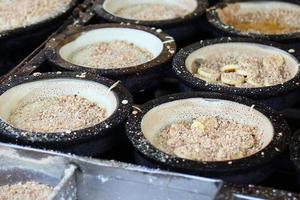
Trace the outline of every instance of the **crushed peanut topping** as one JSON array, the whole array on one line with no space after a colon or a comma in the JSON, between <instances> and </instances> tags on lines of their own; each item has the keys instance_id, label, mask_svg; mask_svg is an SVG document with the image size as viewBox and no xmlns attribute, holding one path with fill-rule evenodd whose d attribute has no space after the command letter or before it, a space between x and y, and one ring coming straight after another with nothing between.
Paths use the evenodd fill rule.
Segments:
<instances>
[{"instance_id":1,"label":"crushed peanut topping","mask_svg":"<svg viewBox=\"0 0 300 200\"><path fill-rule=\"evenodd\" d=\"M131 5L127 7L122 8L114 14L123 18L138 20L150 21L153 20L164 20L178 18L183 17L191 12L191 11L176 5L159 4L154 4L146 3L142 4Z\"/></svg>"},{"instance_id":2,"label":"crushed peanut topping","mask_svg":"<svg viewBox=\"0 0 300 200\"><path fill-rule=\"evenodd\" d=\"M110 42L101 42L86 46L80 49L73 54L70 59L73 62L79 65L88 67L93 68L123 68L136 66L147 62L153 59L154 56L146 50L126 41L119 40L115 40Z\"/></svg>"},{"instance_id":3,"label":"crushed peanut topping","mask_svg":"<svg viewBox=\"0 0 300 200\"><path fill-rule=\"evenodd\" d=\"M0 186L0 199L3 200L47 200L53 190L53 188L47 185L37 183L33 182L27 182L25 183L18 183L11 185L6 185Z\"/></svg>"},{"instance_id":4,"label":"crushed peanut topping","mask_svg":"<svg viewBox=\"0 0 300 200\"><path fill-rule=\"evenodd\" d=\"M281 8L275 8L271 11L265 10L261 11L257 10L253 11L243 11L238 3L236 4L230 4L224 8L217 10L220 20L225 24L233 27L238 30L245 32L255 33L262 34L285 34L292 33L300 31L300 11L292 10Z\"/></svg>"},{"instance_id":5,"label":"crushed peanut topping","mask_svg":"<svg viewBox=\"0 0 300 200\"><path fill-rule=\"evenodd\" d=\"M202 116L190 122L185 122L175 123L167 127L161 131L157 138L157 142L160 149L169 154L179 156L177 157L199 161L223 161L243 158L251 155L259 151L262 147L262 132L256 127L243 124L236 122L236 121L224 119L220 117L214 117Z\"/></svg>"},{"instance_id":6,"label":"crushed peanut topping","mask_svg":"<svg viewBox=\"0 0 300 200\"><path fill-rule=\"evenodd\" d=\"M21 101L16 107L9 117L8 122L13 126L22 130L37 132L49 133L54 132L63 132L70 133L71 131L78 130L85 128L91 127L106 119L106 110L98 106L97 104L76 95L67 95L69 96L52 97L33 99L25 101Z\"/></svg>"},{"instance_id":7,"label":"crushed peanut topping","mask_svg":"<svg viewBox=\"0 0 300 200\"><path fill-rule=\"evenodd\" d=\"M193 61L192 68L194 76L207 82L217 84L246 88L250 88L270 86L281 84L291 79L292 79L292 75L285 62L285 58L279 54L269 55L256 55L258 56L250 55L245 55L241 52L240 55L236 55L230 52L231 53L225 53L221 55L208 56L207 58L203 59L197 59Z\"/></svg>"},{"instance_id":8,"label":"crushed peanut topping","mask_svg":"<svg viewBox=\"0 0 300 200\"><path fill-rule=\"evenodd\" d=\"M50 0L52 1L46 0L0 0L0 32L8 30L12 30L17 28L24 27L34 24L58 15L65 12L68 8L72 0Z\"/></svg>"}]
</instances>

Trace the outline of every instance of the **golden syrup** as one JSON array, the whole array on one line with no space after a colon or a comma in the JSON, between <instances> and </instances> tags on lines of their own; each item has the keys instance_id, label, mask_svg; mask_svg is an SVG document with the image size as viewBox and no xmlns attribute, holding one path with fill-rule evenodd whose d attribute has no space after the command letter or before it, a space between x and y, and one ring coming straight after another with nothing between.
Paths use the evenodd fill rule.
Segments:
<instances>
[{"instance_id":1,"label":"golden syrup","mask_svg":"<svg viewBox=\"0 0 300 200\"><path fill-rule=\"evenodd\" d=\"M232 26L236 29L245 32L256 32L264 34L280 34L296 32L297 30L297 28L290 26L286 24L283 25L271 20L259 20L261 21L251 22L231 22L228 24Z\"/></svg>"}]
</instances>

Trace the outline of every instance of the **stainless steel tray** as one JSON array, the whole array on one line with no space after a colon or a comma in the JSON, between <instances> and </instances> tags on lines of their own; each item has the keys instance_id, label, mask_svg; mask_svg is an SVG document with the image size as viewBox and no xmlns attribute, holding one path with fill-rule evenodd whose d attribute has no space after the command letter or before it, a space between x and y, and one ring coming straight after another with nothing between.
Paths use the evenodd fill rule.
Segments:
<instances>
[{"instance_id":1,"label":"stainless steel tray","mask_svg":"<svg viewBox=\"0 0 300 200\"><path fill-rule=\"evenodd\" d=\"M82 200L142 200L185 200L240 199L289 199L294 200L300 198L298 195L282 191L265 188L257 188L253 186L238 186L226 184L223 181L161 171L123 163L112 161L97 160L41 150L0 143L0 185L23 181L32 180L50 185L55 187L53 194L48 198L52 200L71 200L75 199Z\"/></svg>"}]
</instances>

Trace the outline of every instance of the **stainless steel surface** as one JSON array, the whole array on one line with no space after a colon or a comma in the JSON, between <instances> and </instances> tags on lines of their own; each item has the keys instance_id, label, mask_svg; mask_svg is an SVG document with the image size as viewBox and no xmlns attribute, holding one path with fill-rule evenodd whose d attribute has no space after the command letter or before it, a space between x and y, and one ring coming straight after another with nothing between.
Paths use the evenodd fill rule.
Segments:
<instances>
[{"instance_id":1,"label":"stainless steel surface","mask_svg":"<svg viewBox=\"0 0 300 200\"><path fill-rule=\"evenodd\" d=\"M31 180L50 185L54 187L54 191L49 198L49 200L106 200L201 200L211 200L215 199L226 200L249 200L274 199L282 199L293 200L300 199L299 195L277 190L259 187L249 186L239 186L226 184L219 180L209 179L175 173L165 172L160 170L150 169L134 165L111 161L98 160L53 152L33 149L19 146L0 143L0 185L23 181Z\"/></svg>"},{"instance_id":2,"label":"stainless steel surface","mask_svg":"<svg viewBox=\"0 0 300 200\"><path fill-rule=\"evenodd\" d=\"M59 184L55 187L53 192L49 198L51 200L56 200L69 199L67 200L77 199L77 194L76 175L77 166L71 164L65 171L64 175Z\"/></svg>"},{"instance_id":3,"label":"stainless steel surface","mask_svg":"<svg viewBox=\"0 0 300 200\"><path fill-rule=\"evenodd\" d=\"M43 154L39 152L32 151L28 151L16 148L10 147L10 145L0 145L0 185L11 184L21 182L32 181L40 183L49 185L54 187L54 191L49 200L70 199L76 199L76 190L75 179L70 178L72 174L75 178L74 170L75 170L74 166L68 166L68 163L69 162L58 156L52 156L48 154ZM73 183L73 187L69 187L72 185Z\"/></svg>"},{"instance_id":4,"label":"stainless steel surface","mask_svg":"<svg viewBox=\"0 0 300 200\"><path fill-rule=\"evenodd\" d=\"M138 200L142 199L147 200L174 200L178 199L193 200L200 199L209 200L214 198L222 186L222 181L178 174L165 172L158 170L149 169L133 165L121 163L113 161L105 161L62 154L54 152L49 152L11 145L5 144L0 144L0 172L3 169L17 169L14 171L6 171L7 177L5 180L0 179L2 184L6 184L15 181L34 180L38 182L46 183L56 187L50 199L54 200L63 199L94 200L96 199L107 200L117 199L122 200ZM22 171L22 173L15 173L18 171ZM10 179L15 176L15 174L17 178Z\"/></svg>"}]
</instances>

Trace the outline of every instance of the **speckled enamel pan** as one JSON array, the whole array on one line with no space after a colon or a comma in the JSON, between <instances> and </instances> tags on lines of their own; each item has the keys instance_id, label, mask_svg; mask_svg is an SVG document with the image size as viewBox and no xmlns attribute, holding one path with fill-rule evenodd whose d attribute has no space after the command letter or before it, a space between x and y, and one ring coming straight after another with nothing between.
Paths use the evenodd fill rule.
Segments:
<instances>
[{"instance_id":1,"label":"speckled enamel pan","mask_svg":"<svg viewBox=\"0 0 300 200\"><path fill-rule=\"evenodd\" d=\"M294 165L297 171L298 175L298 183L300 186L300 130L298 130L294 135L291 142L290 147L290 158Z\"/></svg>"},{"instance_id":2,"label":"speckled enamel pan","mask_svg":"<svg viewBox=\"0 0 300 200\"><path fill-rule=\"evenodd\" d=\"M1 137L11 142L23 145L29 145L34 147L45 148L74 153L82 155L93 155L106 152L120 142L122 135L121 128L124 122L131 110L132 98L128 91L120 85L109 79L92 74L84 73L47 73L15 78L0 86L0 123ZM104 121L94 126L80 130L68 132L54 133L29 132L14 127L6 121L12 111L19 101L32 97L40 97L70 95L76 95L76 94L94 102L106 109L107 117Z\"/></svg>"},{"instance_id":3,"label":"speckled enamel pan","mask_svg":"<svg viewBox=\"0 0 300 200\"><path fill-rule=\"evenodd\" d=\"M268 199L271 200L280 199L291 200L295 200L300 198L300 195L295 193L290 192L276 189L272 188L268 188L259 186L249 185L241 185L229 184L225 184L223 188L221 189L220 194L219 196L214 199L217 200L230 200L234 199L239 200L264 200Z\"/></svg>"},{"instance_id":4,"label":"speckled enamel pan","mask_svg":"<svg viewBox=\"0 0 300 200\"><path fill-rule=\"evenodd\" d=\"M173 60L173 69L179 79L181 80L184 85L183 90L208 91L226 93L239 95L261 100L276 109L282 109L298 102L299 94L300 76L299 63L298 59L294 57L292 52L296 53L294 49L289 49L286 47L273 42L265 42L260 40L256 40L237 38L228 38L223 38L212 40L201 41L193 44L182 49L176 54ZM223 48L225 52L227 47L246 48L255 48L259 51L274 52L278 53L283 56L289 61L292 72L295 77L283 84L268 87L250 88L242 88L222 86L223 85L210 84L198 78L194 77L191 71L191 60L205 51L205 47L210 47L210 51L213 51L213 47L218 49Z\"/></svg>"},{"instance_id":5,"label":"speckled enamel pan","mask_svg":"<svg viewBox=\"0 0 300 200\"><path fill-rule=\"evenodd\" d=\"M165 68L170 67L169 61L175 53L176 49L176 45L172 37L161 32L160 30L152 29L146 27L134 25L116 24L102 24L100 25L94 25L78 28L75 27L66 32L61 34L54 38L47 44L46 55L48 59L52 64L61 69L75 71L84 71L96 73L116 80L121 80L123 85L131 91L136 91L151 87L157 83L160 79L161 73ZM124 40L134 44L137 46L147 50L154 55L153 59L143 64L135 66L124 68L104 69L84 67L71 62L68 57L76 50L84 46L98 42L108 41L112 41L115 40Z\"/></svg>"},{"instance_id":6,"label":"speckled enamel pan","mask_svg":"<svg viewBox=\"0 0 300 200\"><path fill-rule=\"evenodd\" d=\"M225 7L231 3L220 3L212 7L207 10L207 18L210 24L217 30L213 33L216 37L225 36L240 36L247 37L255 39L266 39L275 41L286 42L291 42L295 41L299 42L300 32L298 32L287 34L279 34L275 35L269 34L261 34L255 33L243 32L225 24L221 21L218 14L217 9L221 9ZM285 1L233 1L233 3L239 3L242 9L248 10L249 9L258 10L262 9L263 10L271 10L274 8L286 8L294 10L296 9L300 9L299 5L299 1L295 0L287 0Z\"/></svg>"},{"instance_id":7,"label":"speckled enamel pan","mask_svg":"<svg viewBox=\"0 0 300 200\"><path fill-rule=\"evenodd\" d=\"M72 0L67 10L64 12L52 18L47 19L34 24L28 26L5 31L4 32L0 32L0 51L15 50L17 46L18 47L23 47L33 42L36 43L37 41L40 42L50 33L57 28L62 21L71 13L76 4L77 4L78 0Z\"/></svg>"},{"instance_id":8,"label":"speckled enamel pan","mask_svg":"<svg viewBox=\"0 0 300 200\"><path fill-rule=\"evenodd\" d=\"M152 27L162 28L165 32L169 34L175 38L176 42L180 42L186 40L191 39L190 37L201 34L199 31L198 27L201 26L201 22L199 20L205 12L208 6L208 1L206 0L151 0L125 0L121 1L115 0L97 0L96 2L95 11L98 16L105 21L108 22L126 23L143 25L147 26ZM117 10L126 6L137 4L138 3L164 3L170 5L181 5L192 11L183 17L179 18L165 20L151 21L136 20L123 18L115 15L115 13Z\"/></svg>"},{"instance_id":9,"label":"speckled enamel pan","mask_svg":"<svg viewBox=\"0 0 300 200\"><path fill-rule=\"evenodd\" d=\"M270 165L275 158L283 152L288 143L290 135L289 127L282 117L273 110L265 105L246 98L227 94L201 92L195 92L191 93L183 93L171 95L159 98L142 105L139 109L133 112L126 124L126 131L128 137L138 152L136 162L153 167L159 167L165 169L204 176L219 178L238 183L252 183L260 181L270 175L272 168ZM185 120L191 120L200 113L205 113L209 115L222 115L226 118L235 119L243 123L248 123L257 125L263 131L263 148L258 152L248 157L240 159L217 162L203 162L184 159L171 155L167 154L155 147L155 143L153 139L162 129L174 122Z\"/></svg>"}]
</instances>

